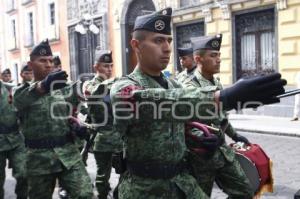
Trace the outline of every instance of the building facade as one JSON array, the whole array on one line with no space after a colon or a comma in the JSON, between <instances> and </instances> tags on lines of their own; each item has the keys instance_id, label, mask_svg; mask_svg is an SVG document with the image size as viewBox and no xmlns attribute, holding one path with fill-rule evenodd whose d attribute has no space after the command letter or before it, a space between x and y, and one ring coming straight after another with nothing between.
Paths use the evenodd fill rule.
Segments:
<instances>
[{"instance_id":1,"label":"building facade","mask_svg":"<svg viewBox=\"0 0 300 199\"><path fill-rule=\"evenodd\" d=\"M190 46L190 37L205 35L223 34L223 39L221 51L221 56L222 60L220 77L222 82L226 85L231 84L242 77L278 72L282 73L284 78L288 79L288 84L295 85L294 78L296 72L300 70L300 33L298 30L300 26L300 16L297 14L300 10L300 1L296 0L176 0L117 0L115 1L110 1L110 22L111 47L114 51L116 70L116 74L120 75L129 73L132 69L136 61L129 44L130 36L135 18L139 15L169 6L173 8L172 26L174 39L173 48L172 60L167 69L174 74L180 68L176 51L177 47L186 47Z\"/></svg>"},{"instance_id":2,"label":"building facade","mask_svg":"<svg viewBox=\"0 0 300 199\"><path fill-rule=\"evenodd\" d=\"M109 44L110 36L108 28L108 0L67 0L67 24L69 39L70 61L70 66L71 76L73 80L77 79L80 75L87 74L87 75L93 72L92 66L94 61L94 53L96 48L103 49L109 49Z\"/></svg>"},{"instance_id":3,"label":"building facade","mask_svg":"<svg viewBox=\"0 0 300 199\"><path fill-rule=\"evenodd\" d=\"M69 72L69 61L68 38L66 24L66 0L6 0L0 2L0 20L1 24L0 31L0 53L1 61L0 65L1 69L10 68L12 72L12 77L16 83L21 81L19 75L21 67L29 60L29 55L33 47L41 41L45 39L49 40L52 50L54 55L60 56L63 69Z\"/></svg>"}]
</instances>

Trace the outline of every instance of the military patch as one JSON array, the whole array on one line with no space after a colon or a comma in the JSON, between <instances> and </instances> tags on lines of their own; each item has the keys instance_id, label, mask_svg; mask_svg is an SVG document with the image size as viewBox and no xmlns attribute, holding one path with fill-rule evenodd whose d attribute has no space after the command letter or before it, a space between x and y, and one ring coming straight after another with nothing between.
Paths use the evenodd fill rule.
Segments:
<instances>
[{"instance_id":1,"label":"military patch","mask_svg":"<svg viewBox=\"0 0 300 199\"><path fill-rule=\"evenodd\" d=\"M211 45L212 45L213 48L217 48L221 45L220 44L218 40L213 40Z\"/></svg>"},{"instance_id":2,"label":"military patch","mask_svg":"<svg viewBox=\"0 0 300 199\"><path fill-rule=\"evenodd\" d=\"M159 31L162 31L165 27L165 22L161 20L157 20L155 23L155 29Z\"/></svg>"},{"instance_id":3,"label":"military patch","mask_svg":"<svg viewBox=\"0 0 300 199\"><path fill-rule=\"evenodd\" d=\"M47 54L47 50L43 48L41 49L40 50L39 54L43 56Z\"/></svg>"}]
</instances>

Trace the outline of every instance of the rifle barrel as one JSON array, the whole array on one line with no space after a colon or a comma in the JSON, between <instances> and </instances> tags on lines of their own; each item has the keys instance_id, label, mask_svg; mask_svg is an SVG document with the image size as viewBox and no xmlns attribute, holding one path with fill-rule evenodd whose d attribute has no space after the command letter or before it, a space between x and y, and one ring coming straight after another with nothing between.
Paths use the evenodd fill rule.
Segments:
<instances>
[{"instance_id":1,"label":"rifle barrel","mask_svg":"<svg viewBox=\"0 0 300 199\"><path fill-rule=\"evenodd\" d=\"M296 90L291 90L286 92L283 94L277 96L277 98L282 98L292 96L298 94L300 94L300 89L294 89Z\"/></svg>"}]
</instances>

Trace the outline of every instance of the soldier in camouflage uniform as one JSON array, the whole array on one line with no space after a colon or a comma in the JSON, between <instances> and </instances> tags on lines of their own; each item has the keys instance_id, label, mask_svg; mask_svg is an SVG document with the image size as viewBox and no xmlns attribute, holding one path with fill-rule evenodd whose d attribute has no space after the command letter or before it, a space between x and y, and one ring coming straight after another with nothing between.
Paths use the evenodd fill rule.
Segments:
<instances>
[{"instance_id":1,"label":"soldier in camouflage uniform","mask_svg":"<svg viewBox=\"0 0 300 199\"><path fill-rule=\"evenodd\" d=\"M22 130L25 137L25 143L27 150L27 169L29 189L29 198L36 198L51 199L56 183L57 178L61 185L65 188L72 198L91 199L93 194L91 182L83 163L77 147L73 142L73 136L68 119L71 114L70 106L62 93L62 89L66 86L67 76L66 71L59 71L53 72L53 67L52 52L50 47L48 41L43 41L32 50L28 64L33 70L34 74L34 79L33 83L25 83L16 90L14 94L14 103L21 115L22 119ZM77 135L85 136L87 130L77 125L73 125ZM76 97L73 92L67 97L71 98ZM55 83L58 79L61 83Z\"/></svg>"},{"instance_id":2,"label":"soldier in camouflage uniform","mask_svg":"<svg viewBox=\"0 0 300 199\"><path fill-rule=\"evenodd\" d=\"M15 191L18 199L26 199L28 194L27 182L26 175L26 169L25 165L26 157L25 152L24 137L20 134L17 121L17 112L15 108L12 103L12 99L11 94L12 85L5 83L0 80L0 136L0 170L1 168L0 177L0 199L4 199L4 192L3 188L5 179L5 174L6 160L9 160L10 166L13 170L13 175L17 180Z\"/></svg>"},{"instance_id":3,"label":"soldier in camouflage uniform","mask_svg":"<svg viewBox=\"0 0 300 199\"><path fill-rule=\"evenodd\" d=\"M180 82L182 82L187 78L192 75L196 68L196 65L193 59L193 52L192 48L178 48L177 50L181 65L183 69L183 71L176 76L176 80L177 80Z\"/></svg>"},{"instance_id":4,"label":"soldier in camouflage uniform","mask_svg":"<svg viewBox=\"0 0 300 199\"><path fill-rule=\"evenodd\" d=\"M226 126L227 128L217 132L215 132L217 136L216 138L214 147L210 147L210 154L197 154L193 152L190 153L191 165L193 169L193 173L199 184L206 194L210 196L212 191L214 181L217 180L224 191L228 194L230 198L241 199L249 199L253 197L253 193L251 185L235 156L234 150L225 143L225 133L235 141L239 141L249 143L247 139L236 132L228 121L225 110L217 114L214 118L207 120L201 120L199 121L221 129ZM220 72L220 48L222 39L222 35L217 35L215 36L206 36L194 38L191 39L194 52L194 57L197 64L197 68L194 75L182 82L184 87L191 88L203 88L212 86L216 86L219 91L223 89L219 79L213 76Z\"/></svg>"},{"instance_id":5,"label":"soldier in camouflage uniform","mask_svg":"<svg viewBox=\"0 0 300 199\"><path fill-rule=\"evenodd\" d=\"M236 106L239 100L242 104L249 100L257 100L260 93L263 89L256 90L256 84L266 85L271 82L271 86L267 86L272 92L263 96L262 103L270 102L278 93L284 92L283 85L287 82L280 79L280 74L237 83L233 87L218 91L216 86L186 89L181 87L178 82L165 78L161 72L165 68L169 61L171 50L171 44L172 39L170 29L171 7L152 14L137 17L134 27L133 37L131 45L137 56L138 63L134 71L126 77L122 78L112 86L111 95L114 117L114 126L121 135L126 147L125 154L127 169L120 182L119 189L119 199L128 199L145 198L149 199L204 198L209 198L201 189L194 178L187 172L185 161L186 147L184 133L185 122L189 120L195 120L200 116L210 115L208 111L214 111L220 102L224 104L226 110L230 110ZM201 105L192 114L185 102L195 106L200 102L212 102ZM251 88L251 95L242 90Z\"/></svg>"},{"instance_id":6,"label":"soldier in camouflage uniform","mask_svg":"<svg viewBox=\"0 0 300 199\"><path fill-rule=\"evenodd\" d=\"M96 50L95 55L95 61L94 68L96 72L95 76L92 80L87 82L85 86L86 90L83 92L87 95L88 103L89 115L91 119L91 123L98 125L97 130L98 132L96 136L94 145L93 149L94 155L96 161L97 169L96 181L95 183L98 193L98 199L106 199L111 188L109 182L112 166L112 160L113 154L122 151L122 143L119 134L114 131L112 127L113 121L111 110L111 106L109 98L109 92L113 83L118 79L116 78L111 78L112 74L112 70L113 64L112 55L111 51ZM107 108L106 111L102 105L96 105L95 102L104 102ZM89 102L93 102L90 105Z\"/></svg>"}]
</instances>

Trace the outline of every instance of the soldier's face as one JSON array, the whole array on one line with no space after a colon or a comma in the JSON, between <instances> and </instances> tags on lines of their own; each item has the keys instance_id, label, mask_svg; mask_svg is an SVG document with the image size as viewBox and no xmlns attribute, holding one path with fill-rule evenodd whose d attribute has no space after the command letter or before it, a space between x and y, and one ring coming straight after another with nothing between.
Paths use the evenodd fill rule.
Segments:
<instances>
[{"instance_id":1,"label":"soldier's face","mask_svg":"<svg viewBox=\"0 0 300 199\"><path fill-rule=\"evenodd\" d=\"M169 35L159 34L161 33L148 32L146 35L144 40L135 40L136 42L132 44L133 48L137 54L139 62L141 67L145 68L150 71L155 71L159 72L165 69L169 62L170 58L172 37Z\"/></svg>"},{"instance_id":2,"label":"soldier's face","mask_svg":"<svg viewBox=\"0 0 300 199\"><path fill-rule=\"evenodd\" d=\"M180 59L181 67L182 65L183 69L187 68L188 70L192 68L194 64L193 56L189 55L185 55L187 56L181 56Z\"/></svg>"},{"instance_id":3,"label":"soldier's face","mask_svg":"<svg viewBox=\"0 0 300 199\"><path fill-rule=\"evenodd\" d=\"M221 55L219 51L211 50L207 50L203 56L201 56L199 60L202 65L202 72L209 75L212 75L220 72L220 65L221 61L220 56Z\"/></svg>"},{"instance_id":4,"label":"soldier's face","mask_svg":"<svg viewBox=\"0 0 300 199\"><path fill-rule=\"evenodd\" d=\"M38 56L33 60L28 62L28 65L32 68L35 81L36 80L41 80L45 78L48 74L54 70L54 67L53 60L52 56Z\"/></svg>"},{"instance_id":5,"label":"soldier's face","mask_svg":"<svg viewBox=\"0 0 300 199\"><path fill-rule=\"evenodd\" d=\"M11 81L11 74L2 74L2 78L3 82L7 82Z\"/></svg>"},{"instance_id":6,"label":"soldier's face","mask_svg":"<svg viewBox=\"0 0 300 199\"><path fill-rule=\"evenodd\" d=\"M104 63L100 62L102 63L98 63L95 65L94 66L95 69L97 74L100 75L104 75L104 78L107 79L111 78L112 77L113 63Z\"/></svg>"},{"instance_id":7,"label":"soldier's face","mask_svg":"<svg viewBox=\"0 0 300 199\"><path fill-rule=\"evenodd\" d=\"M28 82L32 80L33 78L33 72L31 71L23 71L21 74L21 76L24 82Z\"/></svg>"}]
</instances>

